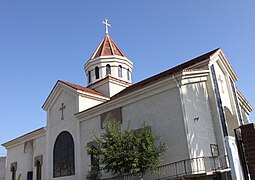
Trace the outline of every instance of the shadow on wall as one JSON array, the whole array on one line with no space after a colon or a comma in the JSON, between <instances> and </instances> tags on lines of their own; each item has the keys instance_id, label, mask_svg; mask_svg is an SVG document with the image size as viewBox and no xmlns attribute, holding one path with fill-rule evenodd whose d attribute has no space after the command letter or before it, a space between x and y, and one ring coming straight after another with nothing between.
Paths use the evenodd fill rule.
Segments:
<instances>
[{"instance_id":1,"label":"shadow on wall","mask_svg":"<svg viewBox=\"0 0 255 180\"><path fill-rule=\"evenodd\" d=\"M236 116L234 116L230 110L225 105L224 107L224 111L227 124L228 131L229 135L235 137L234 130L235 129L239 127Z\"/></svg>"},{"instance_id":2,"label":"shadow on wall","mask_svg":"<svg viewBox=\"0 0 255 180\"><path fill-rule=\"evenodd\" d=\"M186 85L183 91L184 102L186 118L187 123L188 139L190 146L190 154L191 158L209 156L211 156L211 151L210 144L216 144L215 134L214 129L213 121L211 113L211 109L207 89L205 81L199 83Z\"/></svg>"}]
</instances>

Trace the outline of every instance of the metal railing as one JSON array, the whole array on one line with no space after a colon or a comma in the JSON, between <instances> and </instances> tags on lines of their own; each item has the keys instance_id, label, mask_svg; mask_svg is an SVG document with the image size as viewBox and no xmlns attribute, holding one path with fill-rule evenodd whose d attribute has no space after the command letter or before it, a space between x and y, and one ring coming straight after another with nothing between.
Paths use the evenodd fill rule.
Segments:
<instances>
[{"instance_id":1,"label":"metal railing","mask_svg":"<svg viewBox=\"0 0 255 180\"><path fill-rule=\"evenodd\" d=\"M227 170L230 168L227 156L219 156L217 157L201 157L184 160L164 165L158 167L155 171L146 173L144 176L144 180L161 180L181 177L186 176L194 176L204 174L212 174L218 171ZM127 176L123 176L108 178L103 179L105 180L137 180L137 177L135 177L131 175L125 175Z\"/></svg>"}]
</instances>

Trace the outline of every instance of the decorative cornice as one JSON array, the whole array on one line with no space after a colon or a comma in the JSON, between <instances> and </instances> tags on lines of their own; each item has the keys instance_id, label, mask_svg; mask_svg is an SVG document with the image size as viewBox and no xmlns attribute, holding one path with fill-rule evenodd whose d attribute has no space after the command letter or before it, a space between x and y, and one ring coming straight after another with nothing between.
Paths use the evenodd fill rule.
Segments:
<instances>
[{"instance_id":1,"label":"decorative cornice","mask_svg":"<svg viewBox=\"0 0 255 180\"><path fill-rule=\"evenodd\" d=\"M58 81L53 88L50 94L43 105L42 108L47 111L51 106L54 101L55 103L55 101L59 94L61 90L61 89L71 93L78 96L79 95L85 97L90 97L97 100L104 101L108 100L109 98L104 95L87 88L76 85L77 86L72 86L70 82L69 84L62 82L64 81ZM88 90L85 90L86 89Z\"/></svg>"},{"instance_id":2,"label":"decorative cornice","mask_svg":"<svg viewBox=\"0 0 255 180\"><path fill-rule=\"evenodd\" d=\"M27 142L28 141L32 140L38 137L44 136L46 132L46 131L45 127L41 127L43 128L40 128L31 132L28 133L12 140L7 142L1 145L5 147L5 148L9 148L15 145L16 145Z\"/></svg>"},{"instance_id":3,"label":"decorative cornice","mask_svg":"<svg viewBox=\"0 0 255 180\"><path fill-rule=\"evenodd\" d=\"M248 114L249 114L253 111L253 107L252 106L241 92L237 87L236 90L240 106L242 106L243 110Z\"/></svg>"},{"instance_id":4,"label":"decorative cornice","mask_svg":"<svg viewBox=\"0 0 255 180\"><path fill-rule=\"evenodd\" d=\"M183 71L177 74L173 75L155 83L149 85L141 89L139 89L119 97L103 103L83 111L75 114L77 118L81 121L86 120L99 115L103 112L104 112L132 103L140 100L154 95L168 90L176 87L180 85L184 85L192 83L202 82L207 80L207 77L209 72L208 70L204 70L200 71L196 70L197 71L187 72L183 72ZM176 80L180 81L181 82L177 84Z\"/></svg>"},{"instance_id":5,"label":"decorative cornice","mask_svg":"<svg viewBox=\"0 0 255 180\"><path fill-rule=\"evenodd\" d=\"M229 74L231 78L232 78L234 82L238 80L238 77L234 70L230 64L228 60L225 55L221 49L220 49L210 58L211 60L211 64L212 64L220 59L222 63L225 66L223 67L227 69L226 70Z\"/></svg>"}]
</instances>

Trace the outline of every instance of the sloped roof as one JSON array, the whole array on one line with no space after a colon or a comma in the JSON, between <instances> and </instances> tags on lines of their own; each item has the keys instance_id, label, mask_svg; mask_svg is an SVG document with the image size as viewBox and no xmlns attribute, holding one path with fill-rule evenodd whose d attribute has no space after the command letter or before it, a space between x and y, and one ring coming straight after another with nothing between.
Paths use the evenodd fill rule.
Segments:
<instances>
[{"instance_id":1,"label":"sloped roof","mask_svg":"<svg viewBox=\"0 0 255 180\"><path fill-rule=\"evenodd\" d=\"M97 57L104 56L119 56L126 57L126 56L121 50L114 42L107 33L106 35L99 45L96 50L90 58L89 60L93 59Z\"/></svg>"},{"instance_id":2,"label":"sloped roof","mask_svg":"<svg viewBox=\"0 0 255 180\"><path fill-rule=\"evenodd\" d=\"M78 90L94 95L101 96L103 98L110 98L108 97L107 96L96 91L82 86L78 85L68 82L62 81L63 80L58 80L56 84L55 85L47 98L42 107L43 109L48 105L46 105L49 100L54 92L54 91L59 83L66 85L76 90Z\"/></svg>"},{"instance_id":3,"label":"sloped roof","mask_svg":"<svg viewBox=\"0 0 255 180\"><path fill-rule=\"evenodd\" d=\"M27 133L16 138L2 144L2 146L7 147L11 145L19 143L23 141L27 141L29 139L33 139L34 137L34 136L42 134L44 134L46 131L45 127L40 127L42 128L39 128L33 131Z\"/></svg>"},{"instance_id":4,"label":"sloped roof","mask_svg":"<svg viewBox=\"0 0 255 180\"><path fill-rule=\"evenodd\" d=\"M77 90L78 90L88 93L104 97L108 97L96 91L82 86L74 84L69 82L65 82L65 81L60 80L57 82L60 82L64 84Z\"/></svg>"},{"instance_id":5,"label":"sloped roof","mask_svg":"<svg viewBox=\"0 0 255 180\"><path fill-rule=\"evenodd\" d=\"M126 88L122 91L113 96L111 99L115 99L121 96L128 94L137 90L141 89L146 86L157 82L158 81L170 76L174 75L184 70L185 70L193 65L194 65L207 59L208 59L217 52L217 51L221 49L219 48L216 49L211 51L198 57L197 57L186 62L176 66L170 69L158 74L146 79L141 81Z\"/></svg>"}]
</instances>

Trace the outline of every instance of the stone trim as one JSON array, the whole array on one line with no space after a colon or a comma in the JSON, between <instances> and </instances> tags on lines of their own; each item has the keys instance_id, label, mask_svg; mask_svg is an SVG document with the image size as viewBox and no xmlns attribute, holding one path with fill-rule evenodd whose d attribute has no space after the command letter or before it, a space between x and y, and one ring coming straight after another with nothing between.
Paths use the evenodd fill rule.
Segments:
<instances>
[{"instance_id":1,"label":"stone trim","mask_svg":"<svg viewBox=\"0 0 255 180\"><path fill-rule=\"evenodd\" d=\"M17 162L14 162L10 164L10 171L12 171L12 167L14 167L14 170L17 171Z\"/></svg>"},{"instance_id":2,"label":"stone trim","mask_svg":"<svg viewBox=\"0 0 255 180\"><path fill-rule=\"evenodd\" d=\"M136 134L139 134L140 133L142 128L139 128L132 131ZM145 129L151 131L152 131L151 128L151 126L145 126Z\"/></svg>"},{"instance_id":3,"label":"stone trim","mask_svg":"<svg viewBox=\"0 0 255 180\"><path fill-rule=\"evenodd\" d=\"M120 107L115 109L114 109L104 113L100 115L100 119L101 129L104 129L104 124L106 121L115 120L116 120L122 124L122 108Z\"/></svg>"},{"instance_id":4,"label":"stone trim","mask_svg":"<svg viewBox=\"0 0 255 180\"><path fill-rule=\"evenodd\" d=\"M29 140L29 141L24 142L24 152L25 154L27 145L31 144L32 148L33 151L33 140Z\"/></svg>"},{"instance_id":5,"label":"stone trim","mask_svg":"<svg viewBox=\"0 0 255 180\"><path fill-rule=\"evenodd\" d=\"M92 146L96 148L97 149L99 149L100 148L96 141L91 141L87 143L87 148L91 148ZM91 152L87 151L87 154L90 155L90 153Z\"/></svg>"},{"instance_id":6,"label":"stone trim","mask_svg":"<svg viewBox=\"0 0 255 180\"><path fill-rule=\"evenodd\" d=\"M39 155L39 156L34 157L34 166L37 166L37 163L35 162L39 161L41 166L42 164L43 166L43 155Z\"/></svg>"},{"instance_id":7,"label":"stone trim","mask_svg":"<svg viewBox=\"0 0 255 180\"><path fill-rule=\"evenodd\" d=\"M23 142L28 141L32 139L36 139L38 137L44 136L46 132L46 131L45 127L41 127L43 128L40 128L31 132L28 133L19 137L9 141L1 145L4 146L6 148L10 148L11 146L16 145L21 143L25 143Z\"/></svg>"}]
</instances>

